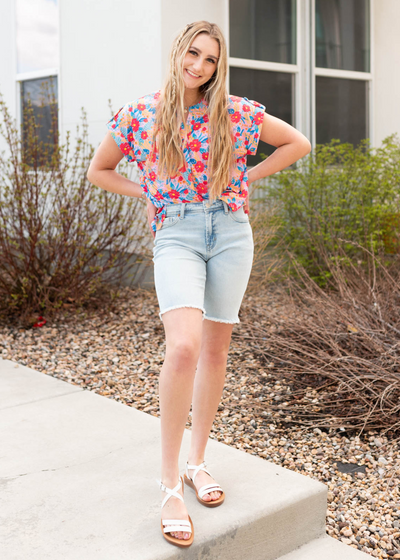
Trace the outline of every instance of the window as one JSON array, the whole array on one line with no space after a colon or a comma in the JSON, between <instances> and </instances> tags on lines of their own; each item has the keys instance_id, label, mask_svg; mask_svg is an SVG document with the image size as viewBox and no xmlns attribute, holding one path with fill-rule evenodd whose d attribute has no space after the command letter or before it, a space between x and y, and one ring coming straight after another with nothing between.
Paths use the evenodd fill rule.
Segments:
<instances>
[{"instance_id":1,"label":"window","mask_svg":"<svg viewBox=\"0 0 400 560\"><path fill-rule=\"evenodd\" d=\"M370 137L369 122L369 93L372 77L370 73L370 0L315 0L315 126L317 143L326 143L334 138L357 145L361 140Z\"/></svg>"},{"instance_id":2,"label":"window","mask_svg":"<svg viewBox=\"0 0 400 560\"><path fill-rule=\"evenodd\" d=\"M268 111L291 124L295 124L295 93L297 68L297 29L296 0L229 0L230 18L229 38L230 44L230 93L255 100L265 105ZM248 165L254 165L261 160L260 154L269 154L275 151L273 147L260 142L257 155L248 157Z\"/></svg>"},{"instance_id":3,"label":"window","mask_svg":"<svg viewBox=\"0 0 400 560\"><path fill-rule=\"evenodd\" d=\"M304 133L314 143L328 143L334 138L355 144L370 136L372 75L371 70L370 24L371 4L374 0L229 0L229 39L230 93L258 101L266 106L266 111L291 124ZM248 158L249 166L260 162L260 153L271 154L274 148L260 143L257 155Z\"/></svg>"},{"instance_id":4,"label":"window","mask_svg":"<svg viewBox=\"0 0 400 560\"><path fill-rule=\"evenodd\" d=\"M36 127L36 137L43 147L50 146L48 157L52 154L51 146L58 143L58 115L57 92L57 77L46 78L30 80L26 80L21 83L21 113L23 120L23 130L25 131L30 127L26 123L26 119L32 119ZM24 148L26 151L28 140L27 135L23 133L23 142Z\"/></svg>"},{"instance_id":5,"label":"window","mask_svg":"<svg viewBox=\"0 0 400 560\"><path fill-rule=\"evenodd\" d=\"M59 65L58 42L58 0L15 0L16 12L17 67L16 78L20 101L20 121L22 125L22 131L23 147L27 149L28 137L28 129L24 116L28 113L35 123L38 141L48 144L56 144L58 140L58 69Z\"/></svg>"}]
</instances>

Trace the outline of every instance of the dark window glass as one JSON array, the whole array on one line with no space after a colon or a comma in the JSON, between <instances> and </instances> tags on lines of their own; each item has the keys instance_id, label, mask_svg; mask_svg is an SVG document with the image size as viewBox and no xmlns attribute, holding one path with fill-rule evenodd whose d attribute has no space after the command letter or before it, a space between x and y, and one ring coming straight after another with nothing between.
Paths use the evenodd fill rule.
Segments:
<instances>
[{"instance_id":1,"label":"dark window glass","mask_svg":"<svg viewBox=\"0 0 400 560\"><path fill-rule=\"evenodd\" d=\"M296 0L230 0L229 6L230 10L229 18L230 24L230 56L240 58L259 60L283 63L296 64Z\"/></svg>"},{"instance_id":2,"label":"dark window glass","mask_svg":"<svg viewBox=\"0 0 400 560\"><path fill-rule=\"evenodd\" d=\"M274 72L232 67L230 69L230 92L231 94L257 101L267 107L265 111L293 125L294 118L293 101L293 86L294 76L289 73ZM261 161L260 153L269 155L276 149L260 141L256 156L248 156L248 165L255 165Z\"/></svg>"},{"instance_id":3,"label":"dark window glass","mask_svg":"<svg viewBox=\"0 0 400 560\"><path fill-rule=\"evenodd\" d=\"M367 125L367 82L359 80L353 80L337 78L316 77L316 139L319 144L327 143L334 139L338 139L342 142L349 142L356 145L368 136Z\"/></svg>"},{"instance_id":4,"label":"dark window glass","mask_svg":"<svg viewBox=\"0 0 400 560\"><path fill-rule=\"evenodd\" d=\"M38 152L40 158L42 153L44 157L40 162L42 164L49 160L54 150L54 146L58 144L58 96L57 77L50 77L46 78L25 81L21 82L21 101L22 127L22 133L24 152L27 158L27 162L31 165L38 146L40 145Z\"/></svg>"},{"instance_id":5,"label":"dark window glass","mask_svg":"<svg viewBox=\"0 0 400 560\"><path fill-rule=\"evenodd\" d=\"M370 72L370 41L369 0L316 0L316 67L355 71Z\"/></svg>"}]
</instances>

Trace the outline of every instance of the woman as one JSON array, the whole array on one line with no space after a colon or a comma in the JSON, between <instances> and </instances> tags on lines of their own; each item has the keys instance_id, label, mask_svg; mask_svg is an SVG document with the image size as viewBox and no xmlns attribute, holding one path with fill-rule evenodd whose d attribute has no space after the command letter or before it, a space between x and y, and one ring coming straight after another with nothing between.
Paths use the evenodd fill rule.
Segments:
<instances>
[{"instance_id":1,"label":"woman","mask_svg":"<svg viewBox=\"0 0 400 560\"><path fill-rule=\"evenodd\" d=\"M99 147L89 168L88 179L101 188L124 195L146 198L148 219L154 238L155 284L166 336L166 353L159 380L162 458L160 487L163 492L161 523L163 536L174 545L185 547L192 545L194 530L183 500L183 481L179 474L178 458L184 429L192 402L191 445L184 480L195 491L198 501L209 508L221 505L226 495L207 470L204 461L206 445L223 390L228 352L233 325L239 322L238 313L250 274L253 254L252 233L248 218L249 207L248 184L288 167L310 151L310 143L300 132L284 122L265 113L262 104L227 95L226 84L228 63L225 39L217 25L201 21L186 26L173 43L168 77L163 89L126 105L108 123L109 131ZM270 157L247 172L246 155L255 153L260 139L278 148ZM130 162L136 161L140 171L140 184L129 181L114 170L123 156Z\"/></svg>"}]
</instances>

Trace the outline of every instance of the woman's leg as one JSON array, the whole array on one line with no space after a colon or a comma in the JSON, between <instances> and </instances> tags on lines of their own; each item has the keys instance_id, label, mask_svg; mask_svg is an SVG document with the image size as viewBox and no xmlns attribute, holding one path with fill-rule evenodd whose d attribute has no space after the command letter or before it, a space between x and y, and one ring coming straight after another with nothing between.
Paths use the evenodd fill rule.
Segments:
<instances>
[{"instance_id":1,"label":"woman's leg","mask_svg":"<svg viewBox=\"0 0 400 560\"><path fill-rule=\"evenodd\" d=\"M192 422L191 445L188 460L189 464L197 465L203 462L210 432L221 398L225 380L227 358L231 337L233 325L204 319L200 353L194 384L192 411ZM205 471L199 471L194 482L198 491L201 486L215 482ZM220 492L213 492L203 496L203 500L208 501L218 499ZM189 470L189 476L193 475L193 471Z\"/></svg>"},{"instance_id":2,"label":"woman's leg","mask_svg":"<svg viewBox=\"0 0 400 560\"><path fill-rule=\"evenodd\" d=\"M166 351L164 363L161 370L159 385L161 428L161 450L162 454L161 471L161 480L165 486L172 488L177 484L179 477L179 469L178 462L181 443L191 404L196 366L200 352L203 323L201 310L193 308L181 308L166 312L162 315L166 336ZM161 519L188 519L185 504L176 498L171 497L162 510ZM183 538L183 532L170 534L179 538ZM189 534L185 533L186 538L189 538Z\"/></svg>"}]
</instances>

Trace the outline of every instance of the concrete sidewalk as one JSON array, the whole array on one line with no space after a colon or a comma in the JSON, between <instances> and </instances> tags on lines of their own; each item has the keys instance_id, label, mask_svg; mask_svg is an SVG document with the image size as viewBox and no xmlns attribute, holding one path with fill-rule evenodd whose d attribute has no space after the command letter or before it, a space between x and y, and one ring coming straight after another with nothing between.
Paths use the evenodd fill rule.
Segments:
<instances>
[{"instance_id":1,"label":"concrete sidewalk","mask_svg":"<svg viewBox=\"0 0 400 560\"><path fill-rule=\"evenodd\" d=\"M325 536L326 487L319 482L213 440L209 441L206 460L208 467L226 492L227 497L223 507L212 509L201 506L190 488L185 487L185 500L195 528L195 542L189 550L181 550L167 543L161 535L160 524L161 493L154 480L159 477L160 453L159 419L96 394L5 360L0 360L0 559L5 560L159 560L178 558L194 559L273 560L288 554L285 559L360 559L368 556ZM185 430L180 465L184 466L189 447L190 431Z\"/></svg>"}]
</instances>

